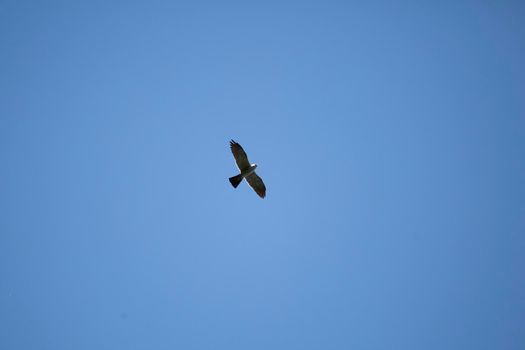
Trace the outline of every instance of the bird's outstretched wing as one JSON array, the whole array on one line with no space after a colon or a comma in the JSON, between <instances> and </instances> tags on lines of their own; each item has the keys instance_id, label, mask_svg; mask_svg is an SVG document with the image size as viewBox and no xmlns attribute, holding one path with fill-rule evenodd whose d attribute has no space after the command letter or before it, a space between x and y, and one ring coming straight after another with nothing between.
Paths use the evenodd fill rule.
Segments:
<instances>
[{"instance_id":1,"label":"bird's outstretched wing","mask_svg":"<svg viewBox=\"0 0 525 350\"><path fill-rule=\"evenodd\" d=\"M246 179L246 180L250 186L261 198L265 198L266 188L262 179L254 172L253 172L244 178Z\"/></svg>"},{"instance_id":2,"label":"bird's outstretched wing","mask_svg":"<svg viewBox=\"0 0 525 350\"><path fill-rule=\"evenodd\" d=\"M235 160L238 167L241 172L249 168L250 167L250 163L245 152L241 146L241 145L237 143L233 140L231 140L230 143L230 148Z\"/></svg>"}]
</instances>

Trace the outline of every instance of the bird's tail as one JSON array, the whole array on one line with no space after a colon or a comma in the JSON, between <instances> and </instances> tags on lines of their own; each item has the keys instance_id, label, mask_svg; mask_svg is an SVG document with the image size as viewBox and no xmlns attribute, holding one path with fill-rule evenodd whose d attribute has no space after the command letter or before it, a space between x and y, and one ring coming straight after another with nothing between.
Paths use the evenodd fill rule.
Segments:
<instances>
[{"instance_id":1,"label":"bird's tail","mask_svg":"<svg viewBox=\"0 0 525 350\"><path fill-rule=\"evenodd\" d=\"M239 185L243 178L241 174L237 175L233 177L230 177L229 180L233 187L235 188Z\"/></svg>"}]
</instances>

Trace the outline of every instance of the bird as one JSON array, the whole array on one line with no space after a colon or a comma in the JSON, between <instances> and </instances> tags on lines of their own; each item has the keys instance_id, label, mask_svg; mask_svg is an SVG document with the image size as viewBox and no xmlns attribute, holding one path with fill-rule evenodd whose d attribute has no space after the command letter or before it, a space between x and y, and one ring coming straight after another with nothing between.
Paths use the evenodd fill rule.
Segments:
<instances>
[{"instance_id":1,"label":"bird","mask_svg":"<svg viewBox=\"0 0 525 350\"><path fill-rule=\"evenodd\" d=\"M262 179L255 173L255 169L257 168L257 164L250 164L247 156L242 146L233 140L230 140L230 148L240 172L241 173L228 179L234 188L237 188L244 178L250 186L257 194L260 198L265 198L266 194L266 188L264 183Z\"/></svg>"}]
</instances>

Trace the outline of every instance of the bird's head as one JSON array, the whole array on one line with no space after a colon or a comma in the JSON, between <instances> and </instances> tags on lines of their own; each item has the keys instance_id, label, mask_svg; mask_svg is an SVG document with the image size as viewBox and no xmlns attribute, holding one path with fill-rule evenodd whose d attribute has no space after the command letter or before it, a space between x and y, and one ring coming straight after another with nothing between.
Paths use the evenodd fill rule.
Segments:
<instances>
[{"instance_id":1,"label":"bird's head","mask_svg":"<svg viewBox=\"0 0 525 350\"><path fill-rule=\"evenodd\" d=\"M258 167L257 166L256 164L251 164L251 166L254 170Z\"/></svg>"}]
</instances>

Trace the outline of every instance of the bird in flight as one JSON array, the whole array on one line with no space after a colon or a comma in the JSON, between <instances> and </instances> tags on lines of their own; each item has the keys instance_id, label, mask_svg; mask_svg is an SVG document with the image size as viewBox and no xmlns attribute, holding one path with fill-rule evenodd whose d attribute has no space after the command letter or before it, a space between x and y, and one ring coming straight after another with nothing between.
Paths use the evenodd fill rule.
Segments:
<instances>
[{"instance_id":1,"label":"bird in flight","mask_svg":"<svg viewBox=\"0 0 525 350\"><path fill-rule=\"evenodd\" d=\"M253 190L262 198L264 198L266 193L266 188L262 180L255 172L257 165L249 162L246 154L241 145L237 143L233 140L230 141L230 148L241 174L228 178L233 187L236 188L244 178Z\"/></svg>"}]
</instances>

